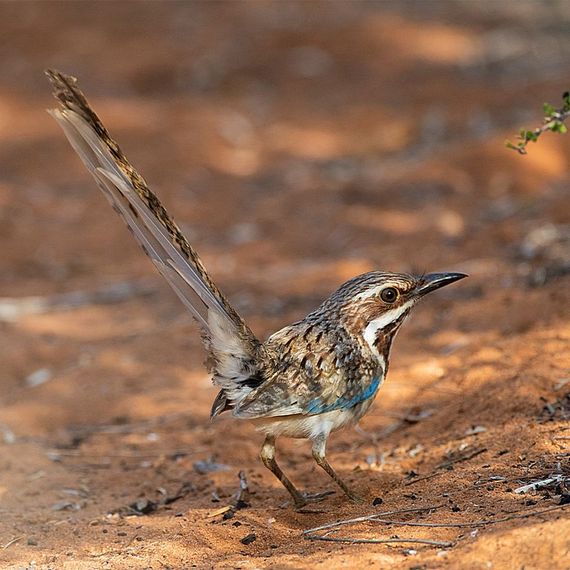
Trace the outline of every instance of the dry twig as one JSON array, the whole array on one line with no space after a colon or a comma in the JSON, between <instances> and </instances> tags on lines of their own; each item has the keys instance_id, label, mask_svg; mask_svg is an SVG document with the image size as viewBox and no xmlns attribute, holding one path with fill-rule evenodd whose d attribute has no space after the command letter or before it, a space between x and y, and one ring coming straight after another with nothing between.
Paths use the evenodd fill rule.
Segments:
<instances>
[{"instance_id":1,"label":"dry twig","mask_svg":"<svg viewBox=\"0 0 570 570\"><path fill-rule=\"evenodd\" d=\"M570 480L570 477L565 476L561 474L556 474L552 476L545 479L539 480L520 487L514 490L514 493L520 494L522 493L526 493L530 491L535 491L541 488L547 487L557 483L565 482Z\"/></svg>"},{"instance_id":2,"label":"dry twig","mask_svg":"<svg viewBox=\"0 0 570 570\"><path fill-rule=\"evenodd\" d=\"M4 544L1 548L4 550L8 548L12 545L18 542L24 538L25 537L21 536L13 539Z\"/></svg>"},{"instance_id":3,"label":"dry twig","mask_svg":"<svg viewBox=\"0 0 570 570\"><path fill-rule=\"evenodd\" d=\"M449 547L453 546L453 542L443 541L439 541L427 539L399 538L379 539L375 539L332 537L320 535L307 535L305 538L309 540L315 540L355 544L383 544L398 543L421 544L442 547Z\"/></svg>"},{"instance_id":4,"label":"dry twig","mask_svg":"<svg viewBox=\"0 0 570 570\"><path fill-rule=\"evenodd\" d=\"M441 504L439 505L435 505L423 507L412 508L389 511L343 520L330 523L302 531L305 536L306 535L319 531L346 525L369 521L378 518L398 514L431 511L441 508L445 505Z\"/></svg>"},{"instance_id":5,"label":"dry twig","mask_svg":"<svg viewBox=\"0 0 570 570\"><path fill-rule=\"evenodd\" d=\"M248 506L250 498L250 492L245 472L240 470L238 475L239 479L239 489L236 495L234 504L235 508L239 509Z\"/></svg>"},{"instance_id":6,"label":"dry twig","mask_svg":"<svg viewBox=\"0 0 570 570\"><path fill-rule=\"evenodd\" d=\"M303 531L305 539L354 544L379 544L402 543L413 543L444 547L452 547L455 542L426 539L402 538L375 539L343 537L334 537L328 536L331 532L335 532L338 527L362 522L376 522L388 525L435 528L476 528L488 526L519 519L525 519L569 507L569 504L552 506L541 510L524 513L517 513L494 519L486 519L462 523L433 523L395 520L380 518L395 514L431 511L442 507L443 505L412 509L403 509L338 521ZM326 534L316 534L316 531L326 530Z\"/></svg>"},{"instance_id":7,"label":"dry twig","mask_svg":"<svg viewBox=\"0 0 570 570\"><path fill-rule=\"evenodd\" d=\"M472 528L488 526L517 519L522 519L546 513L563 508L568 505L556 505L545 509L528 513L517 513L496 519L485 519L477 521L462 523L428 523L408 521L396 521L388 519L373 519L374 521L390 525L439 528Z\"/></svg>"}]
</instances>

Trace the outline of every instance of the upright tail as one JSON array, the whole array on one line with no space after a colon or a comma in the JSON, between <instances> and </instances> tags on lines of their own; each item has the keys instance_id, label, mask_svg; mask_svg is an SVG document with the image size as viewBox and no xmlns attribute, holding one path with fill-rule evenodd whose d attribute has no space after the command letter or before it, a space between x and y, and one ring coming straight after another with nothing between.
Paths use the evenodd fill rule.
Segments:
<instances>
[{"instance_id":1,"label":"upright tail","mask_svg":"<svg viewBox=\"0 0 570 570\"><path fill-rule=\"evenodd\" d=\"M139 244L202 328L205 345L209 353L214 382L222 389L212 408L212 417L230 408L261 381L261 372L257 365L262 347L252 332L211 279L197 254L142 177L132 166L89 105L83 94L77 87L77 79L49 69L46 73L51 81L56 99L60 102L60 107L49 111L62 128L69 141L114 209L121 216Z\"/></svg>"}]
</instances>

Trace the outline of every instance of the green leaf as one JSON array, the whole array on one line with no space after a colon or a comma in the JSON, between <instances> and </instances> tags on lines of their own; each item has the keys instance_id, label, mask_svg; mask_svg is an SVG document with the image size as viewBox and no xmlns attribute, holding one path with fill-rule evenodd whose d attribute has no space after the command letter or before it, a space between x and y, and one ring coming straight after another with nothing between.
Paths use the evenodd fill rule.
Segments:
<instances>
[{"instance_id":1,"label":"green leaf","mask_svg":"<svg viewBox=\"0 0 570 570\"><path fill-rule=\"evenodd\" d=\"M544 103L543 106L543 111L545 115L549 117L556 112L556 110L554 106L548 103Z\"/></svg>"},{"instance_id":2,"label":"green leaf","mask_svg":"<svg viewBox=\"0 0 570 570\"><path fill-rule=\"evenodd\" d=\"M510 149L515 151L522 155L526 154L526 148L525 150L526 143L521 142L515 145L515 144L508 140L506 141L505 142L505 146Z\"/></svg>"},{"instance_id":3,"label":"green leaf","mask_svg":"<svg viewBox=\"0 0 570 570\"><path fill-rule=\"evenodd\" d=\"M536 142L538 139L539 134L534 132L535 131L527 130L523 132L523 137L522 137L525 141L529 141Z\"/></svg>"}]
</instances>

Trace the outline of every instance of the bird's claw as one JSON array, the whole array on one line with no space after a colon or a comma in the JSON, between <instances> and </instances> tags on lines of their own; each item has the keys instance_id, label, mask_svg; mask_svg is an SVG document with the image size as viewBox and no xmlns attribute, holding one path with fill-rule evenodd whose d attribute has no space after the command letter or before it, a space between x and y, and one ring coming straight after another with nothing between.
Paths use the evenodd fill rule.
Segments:
<instances>
[{"instance_id":1,"label":"bird's claw","mask_svg":"<svg viewBox=\"0 0 570 570\"><path fill-rule=\"evenodd\" d=\"M301 492L298 497L295 501L295 509L298 510L303 508L309 503L314 503L323 501L326 497L330 495L335 494L335 491L324 491L326 492L315 493Z\"/></svg>"},{"instance_id":2,"label":"bird's claw","mask_svg":"<svg viewBox=\"0 0 570 570\"><path fill-rule=\"evenodd\" d=\"M364 498L359 495L352 493L348 494L347 493L347 498L352 502L356 504L360 504L365 502Z\"/></svg>"}]
</instances>

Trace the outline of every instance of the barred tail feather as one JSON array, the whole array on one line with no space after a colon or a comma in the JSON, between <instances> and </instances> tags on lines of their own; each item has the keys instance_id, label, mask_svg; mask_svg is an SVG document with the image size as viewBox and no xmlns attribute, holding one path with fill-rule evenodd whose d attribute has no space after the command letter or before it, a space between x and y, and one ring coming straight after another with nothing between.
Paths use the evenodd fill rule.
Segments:
<instances>
[{"instance_id":1,"label":"barred tail feather","mask_svg":"<svg viewBox=\"0 0 570 570\"><path fill-rule=\"evenodd\" d=\"M252 376L258 376L255 364L262 347L251 331L210 278L197 254L142 177L132 166L91 108L76 84L76 79L54 71L46 71L54 89L54 94L61 104L60 108L49 111L62 128L70 143L94 178L107 199L123 219L137 241L202 328L206 345L213 363L214 380L222 389L222 398L226 398L223 409L230 407L252 389L247 386Z\"/></svg>"}]
</instances>

